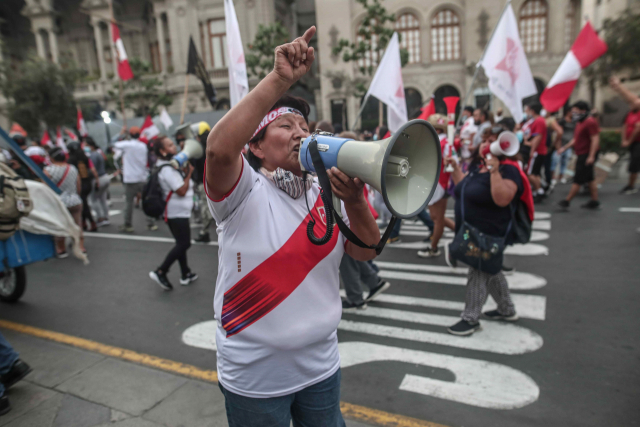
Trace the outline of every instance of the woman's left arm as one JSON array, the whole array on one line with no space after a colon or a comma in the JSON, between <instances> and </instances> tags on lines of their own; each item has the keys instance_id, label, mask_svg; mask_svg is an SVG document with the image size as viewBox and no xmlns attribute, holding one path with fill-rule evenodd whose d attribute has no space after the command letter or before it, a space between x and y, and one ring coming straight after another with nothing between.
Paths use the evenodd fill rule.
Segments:
<instances>
[{"instance_id":1,"label":"woman's left arm","mask_svg":"<svg viewBox=\"0 0 640 427\"><path fill-rule=\"evenodd\" d=\"M517 193L518 188L516 183L509 179L504 179L500 173L499 169L500 165L499 161L496 157L492 156L491 159L486 159L485 162L490 172L491 193L494 203L501 207L505 207L509 205Z\"/></svg>"},{"instance_id":2,"label":"woman's left arm","mask_svg":"<svg viewBox=\"0 0 640 427\"><path fill-rule=\"evenodd\" d=\"M376 245L380 239L380 232L377 224L364 197L363 191L364 183L358 178L352 179L335 167L327 171L328 176L331 182L332 192L343 201L347 215L349 219L351 231L363 242L370 245ZM376 254L375 250L358 247L351 242L347 242L346 249L347 254L359 261L367 261L375 258Z\"/></svg>"}]
</instances>

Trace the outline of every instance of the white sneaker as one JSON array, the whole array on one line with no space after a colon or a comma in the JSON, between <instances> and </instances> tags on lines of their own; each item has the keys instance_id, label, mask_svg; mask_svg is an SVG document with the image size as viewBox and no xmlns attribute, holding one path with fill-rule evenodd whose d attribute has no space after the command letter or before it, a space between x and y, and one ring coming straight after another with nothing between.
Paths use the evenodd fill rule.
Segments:
<instances>
[{"instance_id":1,"label":"white sneaker","mask_svg":"<svg viewBox=\"0 0 640 427\"><path fill-rule=\"evenodd\" d=\"M102 221L101 221L97 223L97 227L101 227L105 226L110 225L110 221L107 219Z\"/></svg>"},{"instance_id":2,"label":"white sneaker","mask_svg":"<svg viewBox=\"0 0 640 427\"><path fill-rule=\"evenodd\" d=\"M425 249L425 250L417 252L417 255L422 258L427 258L436 257L442 254L438 247L434 250L431 246Z\"/></svg>"}]
</instances>

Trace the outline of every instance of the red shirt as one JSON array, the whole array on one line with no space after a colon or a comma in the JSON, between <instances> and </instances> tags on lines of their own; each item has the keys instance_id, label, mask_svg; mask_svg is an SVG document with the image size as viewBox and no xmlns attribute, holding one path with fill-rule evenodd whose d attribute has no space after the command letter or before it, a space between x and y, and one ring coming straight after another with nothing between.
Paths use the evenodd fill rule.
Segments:
<instances>
[{"instance_id":1,"label":"red shirt","mask_svg":"<svg viewBox=\"0 0 640 427\"><path fill-rule=\"evenodd\" d=\"M592 136L597 135L600 131L599 127L596 121L593 117L589 117L583 121L576 124L574 135L575 142L573 147L576 155L582 155L590 153L591 140Z\"/></svg>"},{"instance_id":2,"label":"red shirt","mask_svg":"<svg viewBox=\"0 0 640 427\"><path fill-rule=\"evenodd\" d=\"M537 146L536 151L539 155L547 155L547 147L546 143L547 139L547 128L545 119L540 116L534 120L529 129L530 133L530 138L540 135L541 138Z\"/></svg>"},{"instance_id":3,"label":"red shirt","mask_svg":"<svg viewBox=\"0 0 640 427\"><path fill-rule=\"evenodd\" d=\"M635 127L636 123L640 122L640 110L636 111L637 112L630 111L627 115L625 119L625 139L629 139ZM640 132L636 137L633 142L640 142Z\"/></svg>"}]
</instances>

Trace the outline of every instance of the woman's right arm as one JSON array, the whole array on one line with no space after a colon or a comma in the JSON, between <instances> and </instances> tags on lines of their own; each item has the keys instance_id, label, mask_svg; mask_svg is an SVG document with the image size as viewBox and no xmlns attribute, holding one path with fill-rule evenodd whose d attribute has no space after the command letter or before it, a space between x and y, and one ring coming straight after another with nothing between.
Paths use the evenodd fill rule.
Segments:
<instances>
[{"instance_id":1,"label":"woman's right arm","mask_svg":"<svg viewBox=\"0 0 640 427\"><path fill-rule=\"evenodd\" d=\"M274 69L215 125L207 139L206 158L206 181L208 193L213 199L220 199L231 190L237 181L242 169L242 160L241 153L242 149L251 138L255 130L269 110L281 96L285 94L292 84L309 71L314 58L314 49L307 46L317 29L312 26L303 35L292 42L276 47L275 54Z\"/></svg>"},{"instance_id":2,"label":"woman's right arm","mask_svg":"<svg viewBox=\"0 0 640 427\"><path fill-rule=\"evenodd\" d=\"M454 170L451 174L451 177L456 185L461 181L463 180L466 174L462 172L462 171L457 161L451 157L447 157L444 159L445 167L452 163Z\"/></svg>"}]
</instances>

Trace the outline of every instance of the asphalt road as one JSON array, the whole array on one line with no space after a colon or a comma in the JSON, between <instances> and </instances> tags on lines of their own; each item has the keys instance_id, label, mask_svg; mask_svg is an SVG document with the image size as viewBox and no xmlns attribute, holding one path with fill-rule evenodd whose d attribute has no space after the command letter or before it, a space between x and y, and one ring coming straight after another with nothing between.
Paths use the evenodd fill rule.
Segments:
<instances>
[{"instance_id":1,"label":"asphalt road","mask_svg":"<svg viewBox=\"0 0 640 427\"><path fill-rule=\"evenodd\" d=\"M451 426L640 426L637 401L640 394L640 319L637 308L640 303L640 212L620 212L620 207L640 208L640 193L626 197L616 193L623 183L608 183L601 190L602 209L593 213L577 207L587 199L577 198L569 212L561 213L553 205L569 188L561 185L550 199L537 206L536 242L517 253L531 251L532 255L509 255L506 260L521 273L509 278L521 320L512 326L483 321L484 329L468 339L447 335L444 327L456 322L465 293L463 272L447 271L443 257L428 261L417 258L415 249L389 246L379 258L382 274L393 284L386 294L361 315L345 314L339 332L343 368L342 401ZM199 332L205 333L213 316L212 304L217 266L217 246L194 245L188 253L190 266L201 278L188 288L179 286L177 264L169 275L176 287L172 293L163 292L147 275L159 264L172 244L168 242L87 236L86 243L92 264L84 266L76 259L53 260L28 266L28 289L20 303L0 306L1 318L215 370L215 354L211 340L197 348L183 342L183 333L192 326L186 338L192 345ZM145 231L141 211L135 211L136 236L171 237L167 227L161 223L159 232ZM403 243L422 240L420 225L404 224ZM122 222L122 213L112 216L113 225L100 230L117 236L117 225ZM114 185L112 195L118 201L122 190ZM124 203L116 201L111 209L122 210Z\"/></svg>"}]
</instances>

